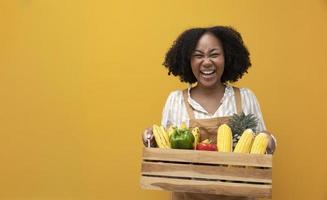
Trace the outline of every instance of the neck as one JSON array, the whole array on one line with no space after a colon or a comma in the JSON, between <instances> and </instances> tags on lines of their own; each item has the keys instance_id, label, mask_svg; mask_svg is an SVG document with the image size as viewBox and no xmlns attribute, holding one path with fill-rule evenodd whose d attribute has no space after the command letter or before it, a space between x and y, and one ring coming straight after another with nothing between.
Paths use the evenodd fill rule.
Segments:
<instances>
[{"instance_id":1,"label":"neck","mask_svg":"<svg viewBox=\"0 0 327 200\"><path fill-rule=\"evenodd\" d=\"M211 87L205 87L201 85L197 84L194 88L197 92L207 96L214 96L221 93L224 93L225 87L226 86L222 83L218 83L220 84L217 84Z\"/></svg>"}]
</instances>

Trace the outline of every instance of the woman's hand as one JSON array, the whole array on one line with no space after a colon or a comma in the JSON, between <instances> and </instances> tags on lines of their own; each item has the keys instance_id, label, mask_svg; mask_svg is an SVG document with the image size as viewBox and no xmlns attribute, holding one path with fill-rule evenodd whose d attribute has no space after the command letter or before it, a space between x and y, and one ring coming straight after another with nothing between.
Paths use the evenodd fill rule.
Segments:
<instances>
[{"instance_id":1,"label":"woman's hand","mask_svg":"<svg viewBox=\"0 0 327 200\"><path fill-rule=\"evenodd\" d=\"M262 131L267 134L269 138L269 140L267 148L267 153L269 154L273 154L276 148L277 144L277 142L275 138L272 133L271 133L267 131Z\"/></svg>"},{"instance_id":2,"label":"woman's hand","mask_svg":"<svg viewBox=\"0 0 327 200\"><path fill-rule=\"evenodd\" d=\"M145 147L155 147L157 146L152 130L152 128L148 128L146 129L145 129L142 135L142 140Z\"/></svg>"}]
</instances>

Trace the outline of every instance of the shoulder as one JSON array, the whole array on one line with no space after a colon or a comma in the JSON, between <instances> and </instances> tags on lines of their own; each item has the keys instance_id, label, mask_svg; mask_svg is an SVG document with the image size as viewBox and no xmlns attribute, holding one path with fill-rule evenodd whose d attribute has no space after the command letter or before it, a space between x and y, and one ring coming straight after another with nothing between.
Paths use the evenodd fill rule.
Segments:
<instances>
[{"instance_id":1,"label":"shoulder","mask_svg":"<svg viewBox=\"0 0 327 200\"><path fill-rule=\"evenodd\" d=\"M248 88L242 87L238 88L237 86L236 89L237 87L240 91L240 93L243 99L244 96L245 98L254 96L255 98L255 95L253 91ZM226 91L228 94L232 94L232 95L236 94L234 92L234 87L230 85L227 85Z\"/></svg>"},{"instance_id":2,"label":"shoulder","mask_svg":"<svg viewBox=\"0 0 327 200\"><path fill-rule=\"evenodd\" d=\"M259 103L257 98L255 94L251 89L247 88L240 88L240 91L243 104L245 104L247 106L254 107L252 106L257 106Z\"/></svg>"},{"instance_id":3,"label":"shoulder","mask_svg":"<svg viewBox=\"0 0 327 200\"><path fill-rule=\"evenodd\" d=\"M181 98L183 95L183 90L173 90L175 91L171 91L169 94L167 99L172 99Z\"/></svg>"},{"instance_id":4,"label":"shoulder","mask_svg":"<svg viewBox=\"0 0 327 200\"><path fill-rule=\"evenodd\" d=\"M183 90L173 90L175 91L171 91L168 95L166 102L166 106L170 106L178 104L182 102L183 100Z\"/></svg>"},{"instance_id":5,"label":"shoulder","mask_svg":"<svg viewBox=\"0 0 327 200\"><path fill-rule=\"evenodd\" d=\"M241 95L248 96L255 96L254 92L250 89L248 88L240 88L240 91Z\"/></svg>"},{"instance_id":6,"label":"shoulder","mask_svg":"<svg viewBox=\"0 0 327 200\"><path fill-rule=\"evenodd\" d=\"M251 89L244 87L238 88L240 89L241 99L242 97L242 102L247 103L256 103L257 101L257 99L255 94Z\"/></svg>"},{"instance_id":7,"label":"shoulder","mask_svg":"<svg viewBox=\"0 0 327 200\"><path fill-rule=\"evenodd\" d=\"M183 90L176 90L171 92L170 92L167 98L164 108L164 113L178 113L181 108L182 110L184 105Z\"/></svg>"}]
</instances>

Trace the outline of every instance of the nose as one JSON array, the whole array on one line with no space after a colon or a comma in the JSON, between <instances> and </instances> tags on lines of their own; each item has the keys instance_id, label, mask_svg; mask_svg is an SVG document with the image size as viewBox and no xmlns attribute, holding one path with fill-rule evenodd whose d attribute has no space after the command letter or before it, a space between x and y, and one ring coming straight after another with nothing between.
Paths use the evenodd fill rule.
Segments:
<instances>
[{"instance_id":1,"label":"nose","mask_svg":"<svg viewBox=\"0 0 327 200\"><path fill-rule=\"evenodd\" d=\"M210 66L212 63L213 62L209 59L211 58L205 57L203 60L203 65L206 66Z\"/></svg>"}]
</instances>

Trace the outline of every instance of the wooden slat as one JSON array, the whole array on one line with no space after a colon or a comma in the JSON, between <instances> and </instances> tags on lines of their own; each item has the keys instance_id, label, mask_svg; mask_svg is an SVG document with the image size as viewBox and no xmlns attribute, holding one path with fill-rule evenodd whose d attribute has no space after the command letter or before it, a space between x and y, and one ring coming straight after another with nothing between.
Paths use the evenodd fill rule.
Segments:
<instances>
[{"instance_id":1,"label":"wooden slat","mask_svg":"<svg viewBox=\"0 0 327 200\"><path fill-rule=\"evenodd\" d=\"M243 196L259 198L271 198L272 186L270 185L263 185L251 184L239 183L221 182L189 180L166 178L149 177L141 176L141 187L144 189L148 189L165 190L177 192L183 192L200 193L221 195L234 196Z\"/></svg>"},{"instance_id":2,"label":"wooden slat","mask_svg":"<svg viewBox=\"0 0 327 200\"><path fill-rule=\"evenodd\" d=\"M226 180L239 181L257 182L262 183L272 183L272 172L271 168L263 169L256 168L250 167L238 167L218 166L186 164L165 163L155 162L142 162L142 169L141 171L142 175L164 176L177 177L199 178L206 179Z\"/></svg>"},{"instance_id":3,"label":"wooden slat","mask_svg":"<svg viewBox=\"0 0 327 200\"><path fill-rule=\"evenodd\" d=\"M184 162L195 163L218 164L220 164L246 166L269 167L272 168L272 156L270 155L242 154L244 153L228 153L220 152L200 151L192 150L172 149L149 148L143 147L143 160L164 161Z\"/></svg>"}]
</instances>

